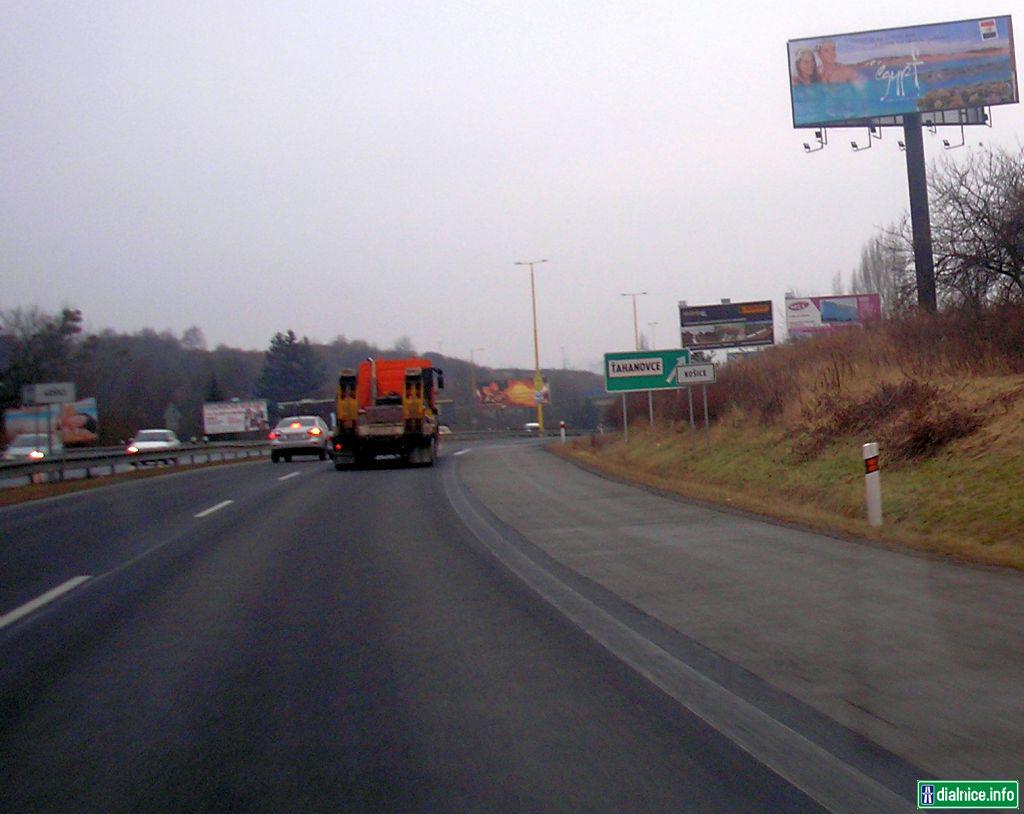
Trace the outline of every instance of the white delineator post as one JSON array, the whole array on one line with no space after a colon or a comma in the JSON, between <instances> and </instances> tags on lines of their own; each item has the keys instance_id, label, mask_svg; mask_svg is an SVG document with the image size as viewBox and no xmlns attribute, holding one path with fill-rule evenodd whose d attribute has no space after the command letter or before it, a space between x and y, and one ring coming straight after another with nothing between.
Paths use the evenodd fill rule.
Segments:
<instances>
[{"instance_id":1,"label":"white delineator post","mask_svg":"<svg viewBox=\"0 0 1024 814\"><path fill-rule=\"evenodd\" d=\"M882 507L880 481L878 443L867 443L862 446L862 452L865 468L865 483L868 521L871 526L879 528L882 524Z\"/></svg>"},{"instance_id":2,"label":"white delineator post","mask_svg":"<svg viewBox=\"0 0 1024 814\"><path fill-rule=\"evenodd\" d=\"M562 445L564 445L566 441L566 437L565 422L563 419L560 423L560 440Z\"/></svg>"}]
</instances>

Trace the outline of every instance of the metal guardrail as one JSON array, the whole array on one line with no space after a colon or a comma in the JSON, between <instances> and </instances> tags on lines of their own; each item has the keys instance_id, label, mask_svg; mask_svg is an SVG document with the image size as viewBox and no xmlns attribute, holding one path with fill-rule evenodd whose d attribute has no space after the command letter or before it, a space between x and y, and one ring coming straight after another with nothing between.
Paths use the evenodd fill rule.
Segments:
<instances>
[{"instance_id":1,"label":"metal guardrail","mask_svg":"<svg viewBox=\"0 0 1024 814\"><path fill-rule=\"evenodd\" d=\"M55 472L57 481L73 478L91 478L130 470L125 468L167 462L173 465L182 465L253 456L261 457L269 454L269 443L262 441L230 442L182 445L176 449L129 454L122 447L112 448L97 448L69 451L63 456L41 461L17 461L0 463L0 480L26 477L31 483L42 475L49 481Z\"/></svg>"}]
</instances>

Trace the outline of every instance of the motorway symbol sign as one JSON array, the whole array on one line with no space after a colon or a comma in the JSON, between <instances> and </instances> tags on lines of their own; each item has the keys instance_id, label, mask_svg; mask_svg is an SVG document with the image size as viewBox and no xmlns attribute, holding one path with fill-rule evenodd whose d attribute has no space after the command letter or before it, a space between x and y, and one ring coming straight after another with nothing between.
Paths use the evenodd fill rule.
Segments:
<instances>
[{"instance_id":1,"label":"motorway symbol sign","mask_svg":"<svg viewBox=\"0 0 1024 814\"><path fill-rule=\"evenodd\" d=\"M690 353L685 349L605 353L605 391L618 393L668 389L675 389L693 382L679 383L675 369L680 365L689 365Z\"/></svg>"}]
</instances>

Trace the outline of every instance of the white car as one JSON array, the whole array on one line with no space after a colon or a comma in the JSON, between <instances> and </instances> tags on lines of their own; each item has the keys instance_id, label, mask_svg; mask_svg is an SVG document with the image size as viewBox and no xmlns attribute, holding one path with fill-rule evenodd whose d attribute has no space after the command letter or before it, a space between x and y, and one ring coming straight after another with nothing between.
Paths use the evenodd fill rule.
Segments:
<instances>
[{"instance_id":1,"label":"white car","mask_svg":"<svg viewBox=\"0 0 1024 814\"><path fill-rule=\"evenodd\" d=\"M27 461L41 460L63 454L64 450L63 443L59 436L55 434L50 438L44 433L26 433L17 435L3 454L3 460L12 461Z\"/></svg>"},{"instance_id":2,"label":"white car","mask_svg":"<svg viewBox=\"0 0 1024 814\"><path fill-rule=\"evenodd\" d=\"M271 461L276 464L282 458L286 461L290 461L293 455L317 455L320 460L325 460L329 455L330 433L325 421L318 416L290 416L282 419L269 435L271 443Z\"/></svg>"},{"instance_id":3,"label":"white car","mask_svg":"<svg viewBox=\"0 0 1024 814\"><path fill-rule=\"evenodd\" d=\"M173 431L163 428L159 429L142 429L131 440L126 450L129 455L147 454L166 451L170 452L178 450L181 446L181 442ZM177 462L177 456L170 455L166 458L158 459L165 462Z\"/></svg>"}]
</instances>

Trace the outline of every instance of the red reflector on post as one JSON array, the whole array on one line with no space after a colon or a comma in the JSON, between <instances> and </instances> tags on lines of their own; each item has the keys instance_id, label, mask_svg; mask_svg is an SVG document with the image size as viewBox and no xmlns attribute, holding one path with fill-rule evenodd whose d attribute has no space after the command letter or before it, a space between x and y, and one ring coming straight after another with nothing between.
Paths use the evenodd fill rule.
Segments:
<instances>
[{"instance_id":1,"label":"red reflector on post","mask_svg":"<svg viewBox=\"0 0 1024 814\"><path fill-rule=\"evenodd\" d=\"M875 456L864 459L864 461L866 474L870 474L879 471L879 456Z\"/></svg>"}]
</instances>

